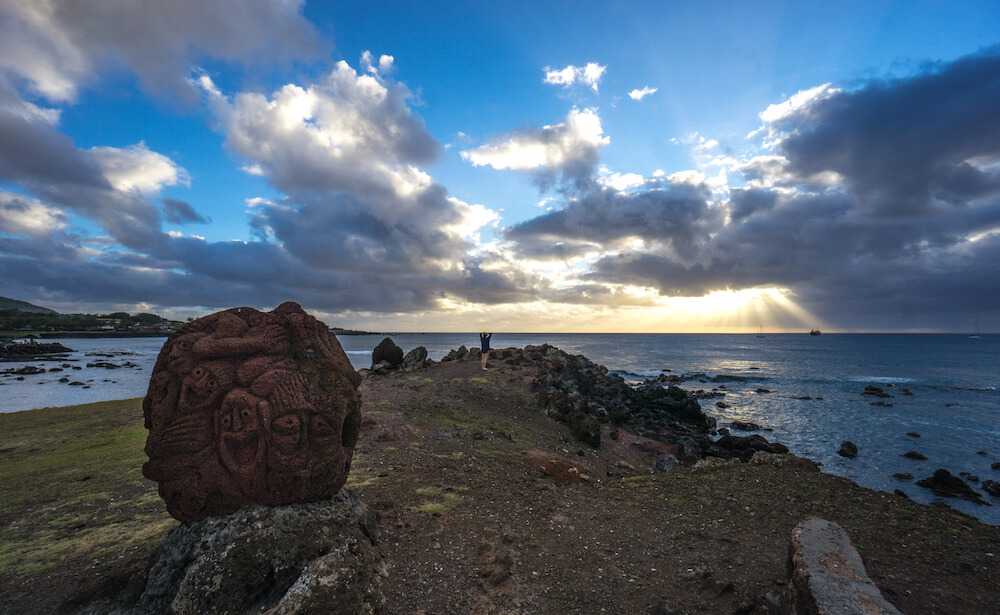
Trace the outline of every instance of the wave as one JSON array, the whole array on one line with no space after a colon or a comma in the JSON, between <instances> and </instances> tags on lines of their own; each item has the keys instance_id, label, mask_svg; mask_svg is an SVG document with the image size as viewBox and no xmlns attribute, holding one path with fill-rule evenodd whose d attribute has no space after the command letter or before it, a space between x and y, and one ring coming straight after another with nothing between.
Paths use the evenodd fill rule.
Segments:
<instances>
[{"instance_id":1,"label":"wave","mask_svg":"<svg viewBox=\"0 0 1000 615\"><path fill-rule=\"evenodd\" d=\"M864 376L862 377L851 378L847 381L856 382L871 382L888 384L917 382L917 379L904 377L878 376Z\"/></svg>"}]
</instances>

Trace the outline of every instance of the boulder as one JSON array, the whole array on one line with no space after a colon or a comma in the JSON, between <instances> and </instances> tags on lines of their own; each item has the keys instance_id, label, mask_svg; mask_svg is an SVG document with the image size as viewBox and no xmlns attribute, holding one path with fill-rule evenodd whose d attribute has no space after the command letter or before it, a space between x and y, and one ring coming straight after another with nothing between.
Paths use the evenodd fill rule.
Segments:
<instances>
[{"instance_id":1,"label":"boulder","mask_svg":"<svg viewBox=\"0 0 1000 615\"><path fill-rule=\"evenodd\" d=\"M882 398L888 398L892 396L879 387L872 385L868 385L862 393L862 395L868 395L877 397Z\"/></svg>"},{"instance_id":2,"label":"boulder","mask_svg":"<svg viewBox=\"0 0 1000 615\"><path fill-rule=\"evenodd\" d=\"M744 431L757 431L761 430L761 426L755 423L751 422L736 421L732 421L730 425L732 429Z\"/></svg>"},{"instance_id":3,"label":"boulder","mask_svg":"<svg viewBox=\"0 0 1000 615\"><path fill-rule=\"evenodd\" d=\"M852 442L848 441L843 441L839 449L838 454L844 457L849 458L856 458L858 453L858 449L856 445Z\"/></svg>"},{"instance_id":4,"label":"boulder","mask_svg":"<svg viewBox=\"0 0 1000 615\"><path fill-rule=\"evenodd\" d=\"M376 514L351 491L343 491L331 500L271 507L254 505L231 514L180 525L169 533L152 556L139 598L125 596L125 606L146 613L171 613L175 615L197 615L203 613L261 613L267 615L286 615L312 613L339 614L380 614L385 600L381 592L379 571L383 558L378 545Z\"/></svg>"},{"instance_id":5,"label":"boulder","mask_svg":"<svg viewBox=\"0 0 1000 615\"><path fill-rule=\"evenodd\" d=\"M893 477L899 480L912 480L914 476L910 473L895 473L894 472Z\"/></svg>"},{"instance_id":6,"label":"boulder","mask_svg":"<svg viewBox=\"0 0 1000 615\"><path fill-rule=\"evenodd\" d=\"M853 613L875 615L901 615L900 611L886 600L866 572L862 559L852 544L845 530L837 524L820 518L810 518L800 523L793 532L788 559L789 586L788 590L791 615L821 615L839 613Z\"/></svg>"},{"instance_id":7,"label":"boulder","mask_svg":"<svg viewBox=\"0 0 1000 615\"><path fill-rule=\"evenodd\" d=\"M469 355L469 350L463 345L457 349L453 349L440 360L443 362L447 362L465 360Z\"/></svg>"},{"instance_id":8,"label":"boulder","mask_svg":"<svg viewBox=\"0 0 1000 615\"><path fill-rule=\"evenodd\" d=\"M279 505L330 499L346 482L361 423L360 379L340 345L325 324L305 313L299 305L288 301L267 314L248 307L226 310L187 323L165 342L155 364L143 408L148 435L145 450L150 460L143 466L143 475L157 482L170 514L180 521L196 521L209 516L227 514L249 504Z\"/></svg>"},{"instance_id":9,"label":"boulder","mask_svg":"<svg viewBox=\"0 0 1000 615\"><path fill-rule=\"evenodd\" d=\"M428 363L428 353L426 348L422 346L417 346L410 351L403 357L402 368L405 371L412 371L426 367Z\"/></svg>"},{"instance_id":10,"label":"boulder","mask_svg":"<svg viewBox=\"0 0 1000 615\"><path fill-rule=\"evenodd\" d=\"M902 456L910 459L919 460L926 460L927 458L926 456L918 452L914 451L909 451L901 455Z\"/></svg>"},{"instance_id":11,"label":"boulder","mask_svg":"<svg viewBox=\"0 0 1000 615\"><path fill-rule=\"evenodd\" d=\"M957 497L980 504L987 504L977 492L960 478L953 475L948 471L944 469L939 469L934 472L933 476L917 481L917 485L931 490L937 495L943 497Z\"/></svg>"},{"instance_id":12,"label":"boulder","mask_svg":"<svg viewBox=\"0 0 1000 615\"><path fill-rule=\"evenodd\" d=\"M404 359L404 355L402 349L395 344L389 337L385 337L374 349L372 355L372 363L373 367L382 361L386 361L394 366L398 366L402 364Z\"/></svg>"},{"instance_id":13,"label":"boulder","mask_svg":"<svg viewBox=\"0 0 1000 615\"><path fill-rule=\"evenodd\" d=\"M780 443L774 442L770 442L760 435L754 434L749 436L741 437L730 435L725 435L715 442L716 447L729 452L734 456L738 457L744 461L749 461L753 456L755 452L760 451L777 454L783 454L788 452L788 448Z\"/></svg>"},{"instance_id":14,"label":"boulder","mask_svg":"<svg viewBox=\"0 0 1000 615\"><path fill-rule=\"evenodd\" d=\"M995 462L991 464L991 469L996 470L1000 470L1000 462Z\"/></svg>"},{"instance_id":15,"label":"boulder","mask_svg":"<svg viewBox=\"0 0 1000 615\"><path fill-rule=\"evenodd\" d=\"M1000 498L1000 484L996 481L990 479L983 482L982 485L982 489L991 496Z\"/></svg>"}]
</instances>

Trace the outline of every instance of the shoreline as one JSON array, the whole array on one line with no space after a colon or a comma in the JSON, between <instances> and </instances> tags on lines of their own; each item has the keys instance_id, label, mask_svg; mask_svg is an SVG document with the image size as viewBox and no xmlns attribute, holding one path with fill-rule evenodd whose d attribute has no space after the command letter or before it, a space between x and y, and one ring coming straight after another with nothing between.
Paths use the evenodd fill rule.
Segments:
<instances>
[{"instance_id":1,"label":"shoreline","mask_svg":"<svg viewBox=\"0 0 1000 615\"><path fill-rule=\"evenodd\" d=\"M648 462L662 451L656 442L624 427L602 424L600 449L580 444L565 424L553 420L539 405L528 383L540 374L536 367L497 358L484 373L476 360L437 363L426 369L367 378L361 385L364 421L347 485L381 516L380 530L388 565L383 585L388 613L410 613L417 595L428 612L638 613L681 612L772 614L771 601L785 591L787 550L792 530L804 517L820 516L842 525L862 554L867 571L887 599L905 613L938 612L967 615L989 612L1000 602L1000 557L1000 529L951 510L922 505L818 471L812 463L792 455L757 454L750 463L721 460L652 474ZM22 411L0 416L0 496L7 506L0 520L14 530L0 538L0 560L13 564L0 571L0 611L44 613L96 604L96 612L110 612L119 590L141 579L150 553L177 523L169 518L153 484L140 476L145 436L140 397L128 400Z\"/></svg>"}]
</instances>

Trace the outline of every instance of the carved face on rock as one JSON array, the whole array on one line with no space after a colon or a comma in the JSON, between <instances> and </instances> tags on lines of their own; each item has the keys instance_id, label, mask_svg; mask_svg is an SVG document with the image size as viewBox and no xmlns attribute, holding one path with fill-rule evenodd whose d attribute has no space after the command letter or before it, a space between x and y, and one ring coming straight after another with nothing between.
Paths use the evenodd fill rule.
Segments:
<instances>
[{"instance_id":1,"label":"carved face on rock","mask_svg":"<svg viewBox=\"0 0 1000 615\"><path fill-rule=\"evenodd\" d=\"M277 504L312 501L333 496L346 481L360 425L360 379L328 328L295 305L287 302L269 314L248 308L233 309L189 323L165 343L153 372L150 388L143 405L150 434L146 444L150 460L144 467L144 474L160 482L160 493L172 515L184 522L230 512L248 503Z\"/></svg>"}]
</instances>

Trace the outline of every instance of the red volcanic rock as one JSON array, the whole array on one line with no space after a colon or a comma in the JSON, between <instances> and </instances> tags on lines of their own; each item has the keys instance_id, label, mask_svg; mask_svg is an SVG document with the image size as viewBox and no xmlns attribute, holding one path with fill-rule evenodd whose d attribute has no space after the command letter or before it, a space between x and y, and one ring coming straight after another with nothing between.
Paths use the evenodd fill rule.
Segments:
<instances>
[{"instance_id":1,"label":"red volcanic rock","mask_svg":"<svg viewBox=\"0 0 1000 615\"><path fill-rule=\"evenodd\" d=\"M268 314L246 307L217 312L186 324L166 341L158 357L143 404L145 425L149 432L145 449L150 461L143 465L143 475L159 483L159 492L172 516L181 521L192 521L229 513L249 504L273 505L310 502L334 496L346 481L361 422L360 379L340 345L326 325L304 312L298 304L288 301Z\"/></svg>"}]
</instances>

